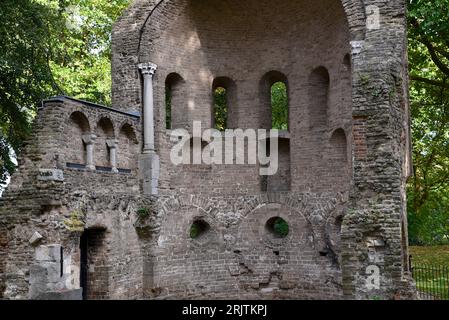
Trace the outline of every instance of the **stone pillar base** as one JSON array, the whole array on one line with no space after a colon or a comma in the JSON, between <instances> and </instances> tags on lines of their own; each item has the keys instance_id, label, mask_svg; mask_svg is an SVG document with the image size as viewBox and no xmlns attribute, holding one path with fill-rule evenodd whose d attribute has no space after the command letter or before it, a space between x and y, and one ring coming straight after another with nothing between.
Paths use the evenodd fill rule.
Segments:
<instances>
[{"instance_id":1,"label":"stone pillar base","mask_svg":"<svg viewBox=\"0 0 449 320\"><path fill-rule=\"evenodd\" d=\"M144 195L151 196L158 196L158 189L160 170L160 159L158 155L154 152L150 152L146 153L140 155L139 164L140 164L143 192Z\"/></svg>"}]
</instances>

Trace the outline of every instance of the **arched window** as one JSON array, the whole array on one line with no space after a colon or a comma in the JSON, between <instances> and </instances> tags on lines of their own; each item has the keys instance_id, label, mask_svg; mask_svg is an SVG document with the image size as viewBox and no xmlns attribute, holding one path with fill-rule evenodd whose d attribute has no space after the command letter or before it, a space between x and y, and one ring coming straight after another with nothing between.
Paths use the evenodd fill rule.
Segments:
<instances>
[{"instance_id":1,"label":"arched window","mask_svg":"<svg viewBox=\"0 0 449 320\"><path fill-rule=\"evenodd\" d=\"M183 128L186 124L187 120L187 116L185 84L184 80L178 73L172 73L167 76L165 86L165 115L166 115L165 119L166 129L172 129Z\"/></svg>"},{"instance_id":2,"label":"arched window","mask_svg":"<svg viewBox=\"0 0 449 320\"><path fill-rule=\"evenodd\" d=\"M271 217L266 223L265 228L268 233L271 234L272 237L277 238L285 238L289 235L290 231L290 227L287 221L280 217Z\"/></svg>"},{"instance_id":3,"label":"arched window","mask_svg":"<svg viewBox=\"0 0 449 320\"><path fill-rule=\"evenodd\" d=\"M86 146L83 141L83 136L90 133L91 130L89 122L86 116L82 113L77 111L70 116L70 120L67 131L67 140L68 154L67 163L78 164L86 164Z\"/></svg>"},{"instance_id":4,"label":"arched window","mask_svg":"<svg viewBox=\"0 0 449 320\"><path fill-rule=\"evenodd\" d=\"M172 129L172 90L170 86L166 86L165 96L166 116L165 125L166 123L166 129Z\"/></svg>"},{"instance_id":5,"label":"arched window","mask_svg":"<svg viewBox=\"0 0 449 320\"><path fill-rule=\"evenodd\" d=\"M279 71L271 71L263 76L260 83L260 99L262 106L259 115L261 124L261 128L270 129L277 129L283 131L289 131L289 108L288 85L287 77ZM276 174L271 176L261 177L261 190L271 192L289 191L291 188L291 170L290 147L290 137L288 132L284 132L278 140L278 169ZM266 146L266 150L270 150L270 139L267 139Z\"/></svg>"},{"instance_id":6,"label":"arched window","mask_svg":"<svg viewBox=\"0 0 449 320\"><path fill-rule=\"evenodd\" d=\"M273 83L271 90L271 102L272 124L272 128L280 130L289 130L288 123L288 118L289 114L288 107L288 102L287 83L280 81Z\"/></svg>"},{"instance_id":7,"label":"arched window","mask_svg":"<svg viewBox=\"0 0 449 320\"><path fill-rule=\"evenodd\" d=\"M137 168L137 160L136 158L139 153L138 142L136 135L134 130L130 124L124 124L120 130L118 141L118 146L117 165L119 170L123 171L135 169Z\"/></svg>"},{"instance_id":8,"label":"arched window","mask_svg":"<svg viewBox=\"0 0 449 320\"><path fill-rule=\"evenodd\" d=\"M195 240L201 237L205 236L210 229L210 226L206 221L202 220L196 220L191 226L189 232L190 238Z\"/></svg>"},{"instance_id":9,"label":"arched window","mask_svg":"<svg viewBox=\"0 0 449 320\"><path fill-rule=\"evenodd\" d=\"M232 79L225 77L219 77L214 80L212 90L213 98L212 121L212 126L216 129L222 131L226 129L233 128L237 128L238 124L237 125L236 100L236 87L235 83Z\"/></svg>"},{"instance_id":10,"label":"arched window","mask_svg":"<svg viewBox=\"0 0 449 320\"><path fill-rule=\"evenodd\" d=\"M345 131L342 129L337 129L333 133L329 142L328 163L328 175L331 180L331 184L335 186L335 188L342 189L349 188L349 183L350 179L347 142L347 137Z\"/></svg>"},{"instance_id":11,"label":"arched window","mask_svg":"<svg viewBox=\"0 0 449 320\"><path fill-rule=\"evenodd\" d=\"M309 88L308 92L309 100L309 107L310 127L313 129L325 129L327 124L328 112L328 104L329 94L330 78L327 69L323 67L319 67L312 72L309 78Z\"/></svg>"},{"instance_id":12,"label":"arched window","mask_svg":"<svg viewBox=\"0 0 449 320\"><path fill-rule=\"evenodd\" d=\"M264 75L261 81L260 88L260 96L262 107L260 115L261 119L261 127L268 129L289 130L289 108L288 85L287 77L279 71L271 71Z\"/></svg>"},{"instance_id":13,"label":"arched window","mask_svg":"<svg viewBox=\"0 0 449 320\"><path fill-rule=\"evenodd\" d=\"M95 149L95 156L94 154L95 161L95 165L100 168L107 168L111 166L110 150L109 149L108 143L110 140L114 140L114 130L113 125L110 119L106 118L102 118L98 123L96 133L97 137L95 143L96 148Z\"/></svg>"},{"instance_id":14,"label":"arched window","mask_svg":"<svg viewBox=\"0 0 449 320\"><path fill-rule=\"evenodd\" d=\"M220 87L215 88L213 93L214 97L214 128L218 130L223 131L228 128L227 127L228 115L227 92L226 88Z\"/></svg>"},{"instance_id":15,"label":"arched window","mask_svg":"<svg viewBox=\"0 0 449 320\"><path fill-rule=\"evenodd\" d=\"M261 192L276 192L291 191L291 163L290 138L288 135L284 137L279 137L278 142L278 166L276 174L269 176L261 177ZM266 149L268 154L270 148L270 139L268 139L266 143Z\"/></svg>"}]
</instances>

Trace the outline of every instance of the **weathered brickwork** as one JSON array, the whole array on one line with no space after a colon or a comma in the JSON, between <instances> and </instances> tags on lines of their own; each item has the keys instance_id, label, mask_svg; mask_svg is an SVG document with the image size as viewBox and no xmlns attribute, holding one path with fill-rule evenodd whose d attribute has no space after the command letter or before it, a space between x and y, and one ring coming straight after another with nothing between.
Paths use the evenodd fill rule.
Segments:
<instances>
[{"instance_id":1,"label":"weathered brickwork","mask_svg":"<svg viewBox=\"0 0 449 320\"><path fill-rule=\"evenodd\" d=\"M336 219L342 216L346 196L342 194L335 195L327 194L318 195L277 193L267 193L259 196L221 197L206 197L185 195L167 198L158 210L161 216L160 235L154 250L154 285L162 296L201 298L213 297L220 298L249 298L253 299L268 298L302 298L306 299L321 298L342 298L340 263L338 259L338 243L332 239L338 239L340 230L334 227ZM282 239L277 238L268 230L266 222L277 215L289 222L290 232L286 238ZM193 222L200 219L205 221L211 229L205 237L191 239L186 231Z\"/></svg>"},{"instance_id":2,"label":"weathered brickwork","mask_svg":"<svg viewBox=\"0 0 449 320\"><path fill-rule=\"evenodd\" d=\"M0 226L0 299L2 299L5 288L5 275L6 277L5 270L7 258L8 248L7 230L6 227L4 223L3 222Z\"/></svg>"},{"instance_id":3,"label":"weathered brickwork","mask_svg":"<svg viewBox=\"0 0 449 320\"><path fill-rule=\"evenodd\" d=\"M86 169L82 135L95 132L96 125L106 118L111 121L114 133L118 136L123 128L134 137L140 137L140 122L138 117L98 106L92 105L61 97L45 102L36 120L33 137L27 145L23 156L20 161L19 171L13 176L12 182L2 199L2 226L6 224L8 232L2 233L2 274L5 278L3 294L5 298L20 299L37 297L29 292L30 283L38 276L29 269L39 261L35 254L39 248L54 244L60 244L63 249L63 271L57 286L46 291L60 291L67 292L80 288L80 238L84 230L95 230L99 228L106 230L102 254L108 257L97 266L94 260L89 262L92 270L108 269L107 290L99 291L98 298L138 298L142 296L142 277L141 248L136 231L133 226L139 199L139 181L137 177L137 161L126 161L127 165L118 168L127 170L116 174L102 167L92 171ZM52 179L45 181L39 178L41 169L63 172L63 182ZM118 158L137 159L135 154L123 154L129 150L129 140L128 146L122 149L118 146ZM36 231L43 238L35 243L29 243ZM45 292L45 288L37 291L39 295ZM94 161L96 158L97 145L94 149ZM105 161L103 165L110 166ZM116 233L111 230L121 230ZM119 281L112 282L117 277Z\"/></svg>"},{"instance_id":4,"label":"weathered brickwork","mask_svg":"<svg viewBox=\"0 0 449 320\"><path fill-rule=\"evenodd\" d=\"M380 2L372 0L268 1L135 0L113 29L113 109L63 97L46 101L36 120L33 136L25 150L19 168L2 200L0 224L0 296L8 299L41 298L58 295L63 298L80 297L79 288L87 299L373 299L415 298L407 260L405 183L410 170L407 90L405 0ZM289 115L287 131L281 132L279 143L279 171L274 177L259 176L260 165L174 165L169 158L175 142L171 138L172 130L182 128L192 130L193 121L201 121L204 130L213 126L213 92L218 86L227 90L228 128L271 129L271 84L283 81L288 89ZM143 121L139 115L144 107L143 79L137 65L148 62L158 65L153 77L155 144L150 163L143 145ZM370 4L380 8L380 29L368 26L366 10ZM282 238L274 232L272 221L281 217L288 225L288 234ZM157 182L157 193L149 196L146 187L148 181ZM166 98L171 100L171 126L167 128ZM370 281L372 266L379 270L379 283ZM62 247L62 254L39 255L47 249L54 253L58 245ZM191 235L192 225L197 226L198 236Z\"/></svg>"}]
</instances>

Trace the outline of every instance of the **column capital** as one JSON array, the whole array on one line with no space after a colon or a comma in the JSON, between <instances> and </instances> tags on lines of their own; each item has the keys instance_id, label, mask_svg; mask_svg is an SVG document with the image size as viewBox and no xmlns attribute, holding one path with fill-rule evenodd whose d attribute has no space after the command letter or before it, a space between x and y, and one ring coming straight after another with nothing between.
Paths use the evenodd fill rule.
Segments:
<instances>
[{"instance_id":1,"label":"column capital","mask_svg":"<svg viewBox=\"0 0 449 320\"><path fill-rule=\"evenodd\" d=\"M158 67L156 64L149 62L145 63L142 63L138 65L138 67L143 76L147 76L148 75L153 76L155 73Z\"/></svg>"},{"instance_id":2,"label":"column capital","mask_svg":"<svg viewBox=\"0 0 449 320\"><path fill-rule=\"evenodd\" d=\"M82 136L82 138L83 142L87 145L89 145L93 144L97 137L95 134L86 134Z\"/></svg>"},{"instance_id":3,"label":"column capital","mask_svg":"<svg viewBox=\"0 0 449 320\"><path fill-rule=\"evenodd\" d=\"M113 148L117 148L118 142L118 140L116 139L107 139L106 142L107 146L112 149Z\"/></svg>"}]
</instances>

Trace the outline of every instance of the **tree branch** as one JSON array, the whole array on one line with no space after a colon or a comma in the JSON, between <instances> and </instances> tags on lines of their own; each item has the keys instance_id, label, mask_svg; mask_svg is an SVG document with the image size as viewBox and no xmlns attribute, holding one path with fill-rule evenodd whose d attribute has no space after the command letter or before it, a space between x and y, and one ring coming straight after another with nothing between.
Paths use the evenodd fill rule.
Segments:
<instances>
[{"instance_id":1,"label":"tree branch","mask_svg":"<svg viewBox=\"0 0 449 320\"><path fill-rule=\"evenodd\" d=\"M410 80L413 81L423 82L424 83L442 88L444 88L449 89L449 83L446 83L441 81L430 79L425 78L420 76L414 75L410 75Z\"/></svg>"},{"instance_id":2,"label":"tree branch","mask_svg":"<svg viewBox=\"0 0 449 320\"><path fill-rule=\"evenodd\" d=\"M438 55L437 50L428 38L421 32L420 31L420 25L417 19L415 18L411 18L410 21L412 25L416 30L418 35L418 41L425 45L428 50L429 53L432 60L441 71L449 76L449 67L442 61Z\"/></svg>"},{"instance_id":3,"label":"tree branch","mask_svg":"<svg viewBox=\"0 0 449 320\"><path fill-rule=\"evenodd\" d=\"M449 59L449 52L444 49L437 47L435 49L439 54L443 56L447 59Z\"/></svg>"},{"instance_id":4,"label":"tree branch","mask_svg":"<svg viewBox=\"0 0 449 320\"><path fill-rule=\"evenodd\" d=\"M439 57L432 43L426 38L422 36L421 37L420 42L421 42L426 46L428 50L432 60L441 71L449 76L449 67L445 65Z\"/></svg>"}]
</instances>

